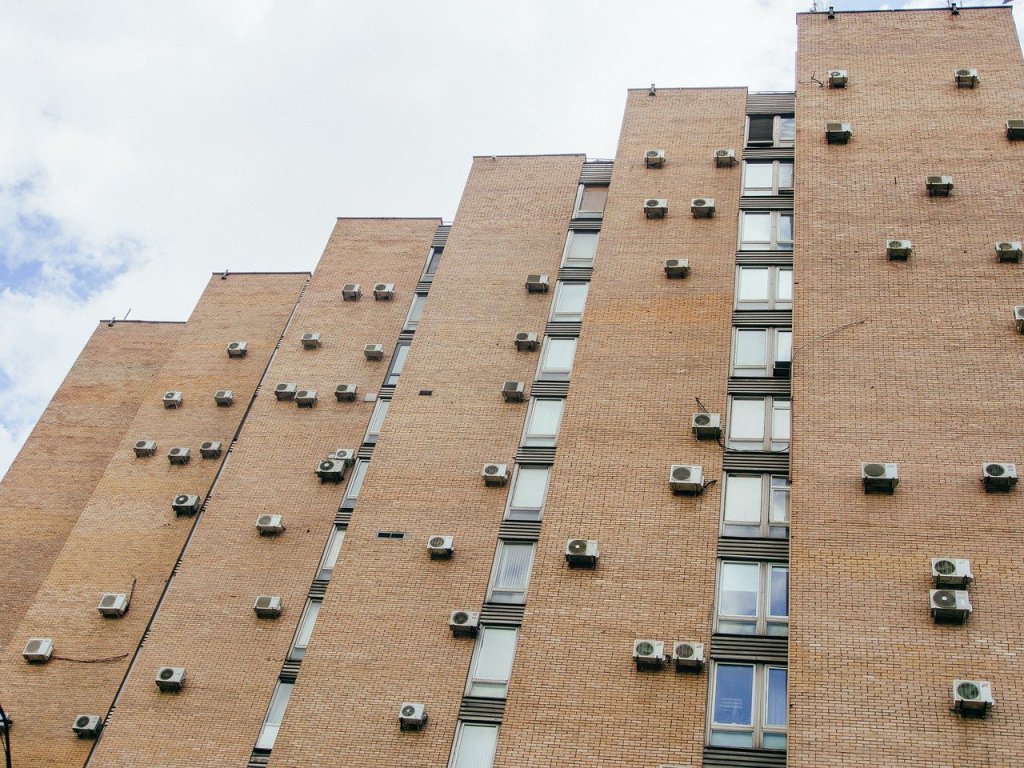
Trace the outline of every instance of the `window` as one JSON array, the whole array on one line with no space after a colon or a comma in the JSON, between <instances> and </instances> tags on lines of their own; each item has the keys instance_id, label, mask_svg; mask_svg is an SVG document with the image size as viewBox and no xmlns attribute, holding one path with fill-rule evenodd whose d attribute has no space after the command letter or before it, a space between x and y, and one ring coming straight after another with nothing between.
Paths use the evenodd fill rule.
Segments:
<instances>
[{"instance_id":1,"label":"window","mask_svg":"<svg viewBox=\"0 0 1024 768\"><path fill-rule=\"evenodd\" d=\"M388 398L381 398L376 401L366 434L364 438L364 443L376 443L378 439L380 430L389 409L391 400Z\"/></svg>"},{"instance_id":2,"label":"window","mask_svg":"<svg viewBox=\"0 0 1024 768\"><path fill-rule=\"evenodd\" d=\"M788 583L789 569L787 565L752 562L734 562L722 561L719 568L717 606L717 632L729 634L752 634L782 636L788 636Z\"/></svg>"},{"instance_id":3,"label":"window","mask_svg":"<svg viewBox=\"0 0 1024 768\"><path fill-rule=\"evenodd\" d=\"M495 557L490 587L488 591L487 600L493 602L519 604L525 603L525 596L530 574L535 547L534 543L514 542L500 540Z\"/></svg>"},{"instance_id":4,"label":"window","mask_svg":"<svg viewBox=\"0 0 1024 768\"><path fill-rule=\"evenodd\" d=\"M739 249L745 251L793 251L793 214L789 212L769 211L741 211L740 240Z\"/></svg>"},{"instance_id":5,"label":"window","mask_svg":"<svg viewBox=\"0 0 1024 768\"><path fill-rule=\"evenodd\" d=\"M505 699L514 657L518 633L518 628L504 628L483 626L479 629L465 694L471 696Z\"/></svg>"},{"instance_id":6,"label":"window","mask_svg":"<svg viewBox=\"0 0 1024 768\"><path fill-rule=\"evenodd\" d=\"M338 558L345 534L344 530L336 526L333 529L321 560L317 576L317 580L329 580L331 577Z\"/></svg>"},{"instance_id":7,"label":"window","mask_svg":"<svg viewBox=\"0 0 1024 768\"><path fill-rule=\"evenodd\" d=\"M793 271L791 267L751 266L738 267L736 291L736 310L791 310L793 301Z\"/></svg>"},{"instance_id":8,"label":"window","mask_svg":"<svg viewBox=\"0 0 1024 768\"><path fill-rule=\"evenodd\" d=\"M790 432L790 399L767 397L742 398L734 396L730 403L727 448L738 450L785 452L789 450Z\"/></svg>"},{"instance_id":9,"label":"window","mask_svg":"<svg viewBox=\"0 0 1024 768\"><path fill-rule=\"evenodd\" d=\"M752 115L747 117L747 146L793 146L795 135L795 118L790 115Z\"/></svg>"},{"instance_id":10,"label":"window","mask_svg":"<svg viewBox=\"0 0 1024 768\"><path fill-rule=\"evenodd\" d=\"M266 716L256 744L256 749L271 750L274 744L287 707L294 684L285 682L279 681L276 687Z\"/></svg>"},{"instance_id":11,"label":"window","mask_svg":"<svg viewBox=\"0 0 1024 768\"><path fill-rule=\"evenodd\" d=\"M368 468L369 460L364 459L362 460L357 460L350 475L341 506L347 508L353 508L357 499Z\"/></svg>"},{"instance_id":12,"label":"window","mask_svg":"<svg viewBox=\"0 0 1024 768\"><path fill-rule=\"evenodd\" d=\"M383 386L396 386L407 358L410 346L408 342L404 342L397 345L392 357L387 375L384 382Z\"/></svg>"},{"instance_id":13,"label":"window","mask_svg":"<svg viewBox=\"0 0 1024 768\"><path fill-rule=\"evenodd\" d=\"M427 294L415 293L413 299L411 306L403 328L406 331L414 331L417 327L427 298Z\"/></svg>"},{"instance_id":14,"label":"window","mask_svg":"<svg viewBox=\"0 0 1024 768\"><path fill-rule=\"evenodd\" d=\"M726 473L723 494L723 521L721 533L725 536L786 539L789 535L789 508L790 486L788 478L782 475Z\"/></svg>"},{"instance_id":15,"label":"window","mask_svg":"<svg viewBox=\"0 0 1024 768\"><path fill-rule=\"evenodd\" d=\"M441 256L443 252L443 248L431 248L428 254L423 274L423 278L432 278L437 270Z\"/></svg>"},{"instance_id":16,"label":"window","mask_svg":"<svg viewBox=\"0 0 1024 768\"><path fill-rule=\"evenodd\" d=\"M579 219L602 218L608 194L608 185L579 185L573 217Z\"/></svg>"},{"instance_id":17,"label":"window","mask_svg":"<svg viewBox=\"0 0 1024 768\"><path fill-rule=\"evenodd\" d=\"M592 267L598 242L599 232L593 231L569 231L563 254L562 267Z\"/></svg>"},{"instance_id":18,"label":"window","mask_svg":"<svg viewBox=\"0 0 1024 768\"><path fill-rule=\"evenodd\" d=\"M791 194L793 189L793 173L794 165L792 161L775 161L753 162L744 162L743 171L743 188L742 195L747 196L764 196L784 194Z\"/></svg>"},{"instance_id":19,"label":"window","mask_svg":"<svg viewBox=\"0 0 1024 768\"><path fill-rule=\"evenodd\" d=\"M545 399L531 398L529 410L526 420L522 442L522 446L555 446L565 403L565 399Z\"/></svg>"},{"instance_id":20,"label":"window","mask_svg":"<svg viewBox=\"0 0 1024 768\"><path fill-rule=\"evenodd\" d=\"M305 606L298 625L288 657L291 660L301 660L304 656L309 641L321 606L322 601L308 599Z\"/></svg>"},{"instance_id":21,"label":"window","mask_svg":"<svg viewBox=\"0 0 1024 768\"><path fill-rule=\"evenodd\" d=\"M790 361L792 348L792 330L788 328L734 328L732 377L769 377L773 375L774 366L777 361Z\"/></svg>"},{"instance_id":22,"label":"window","mask_svg":"<svg viewBox=\"0 0 1024 768\"><path fill-rule=\"evenodd\" d=\"M772 749L786 749L787 703L787 671L785 667L751 664L718 663L714 665L713 678L712 707L709 743L714 746Z\"/></svg>"},{"instance_id":23,"label":"window","mask_svg":"<svg viewBox=\"0 0 1024 768\"><path fill-rule=\"evenodd\" d=\"M472 723L460 723L453 748L448 768L491 768L495 752L498 732L498 726Z\"/></svg>"},{"instance_id":24,"label":"window","mask_svg":"<svg viewBox=\"0 0 1024 768\"><path fill-rule=\"evenodd\" d=\"M556 322L566 322L581 321L584 310L588 292L589 282L569 282L557 281L555 295L549 320Z\"/></svg>"},{"instance_id":25,"label":"window","mask_svg":"<svg viewBox=\"0 0 1024 768\"><path fill-rule=\"evenodd\" d=\"M516 466L512 481L505 518L511 520L540 520L544 506L550 473L550 466Z\"/></svg>"},{"instance_id":26,"label":"window","mask_svg":"<svg viewBox=\"0 0 1024 768\"><path fill-rule=\"evenodd\" d=\"M578 340L574 338L561 338L545 337L537 372L537 378L541 380L568 380L571 372Z\"/></svg>"}]
</instances>

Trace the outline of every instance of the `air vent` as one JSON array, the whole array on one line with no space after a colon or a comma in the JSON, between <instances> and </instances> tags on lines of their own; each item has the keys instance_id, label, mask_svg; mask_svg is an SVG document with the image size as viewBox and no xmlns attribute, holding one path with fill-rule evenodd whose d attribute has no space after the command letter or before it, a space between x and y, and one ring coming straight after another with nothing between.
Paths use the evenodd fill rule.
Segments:
<instances>
[{"instance_id":1,"label":"air vent","mask_svg":"<svg viewBox=\"0 0 1024 768\"><path fill-rule=\"evenodd\" d=\"M674 494L697 495L702 493L704 487L702 466L697 465L672 465L670 469L670 485Z\"/></svg>"},{"instance_id":2,"label":"air vent","mask_svg":"<svg viewBox=\"0 0 1024 768\"><path fill-rule=\"evenodd\" d=\"M828 144L847 144L852 136L852 127L850 123L842 122L827 122L825 126L825 135Z\"/></svg>"},{"instance_id":3,"label":"air vent","mask_svg":"<svg viewBox=\"0 0 1024 768\"><path fill-rule=\"evenodd\" d=\"M592 569L596 567L599 556L598 543L596 540L577 539L568 539L565 550L565 558L570 568L588 568Z\"/></svg>"},{"instance_id":4,"label":"air vent","mask_svg":"<svg viewBox=\"0 0 1024 768\"><path fill-rule=\"evenodd\" d=\"M721 433L721 415L717 413L697 413L692 415L691 425L694 436L700 439L718 439Z\"/></svg>"},{"instance_id":5,"label":"air vent","mask_svg":"<svg viewBox=\"0 0 1024 768\"><path fill-rule=\"evenodd\" d=\"M449 622L450 629L454 637L473 637L477 636L479 628L479 613L460 609L451 612Z\"/></svg>"},{"instance_id":6,"label":"air vent","mask_svg":"<svg viewBox=\"0 0 1024 768\"><path fill-rule=\"evenodd\" d=\"M668 203L666 199L661 199L649 198L644 201L643 206L643 210L646 218L651 219L659 219L667 217Z\"/></svg>"},{"instance_id":7,"label":"air vent","mask_svg":"<svg viewBox=\"0 0 1024 768\"><path fill-rule=\"evenodd\" d=\"M1016 465L1012 463L998 463L994 462L983 464L983 479L984 487L987 492L1009 492L1018 482Z\"/></svg>"},{"instance_id":8,"label":"air vent","mask_svg":"<svg viewBox=\"0 0 1024 768\"><path fill-rule=\"evenodd\" d=\"M171 464L178 465L183 465L188 463L190 459L190 449L186 447L172 447L168 453L168 459Z\"/></svg>"},{"instance_id":9,"label":"air vent","mask_svg":"<svg viewBox=\"0 0 1024 768\"><path fill-rule=\"evenodd\" d=\"M53 652L53 642L51 638L29 638L21 653L27 662L37 664L43 664L49 661Z\"/></svg>"},{"instance_id":10,"label":"air vent","mask_svg":"<svg viewBox=\"0 0 1024 768\"><path fill-rule=\"evenodd\" d=\"M698 672L703 668L705 655L704 645L700 643L688 640L673 642L673 652L672 656L676 672Z\"/></svg>"},{"instance_id":11,"label":"air vent","mask_svg":"<svg viewBox=\"0 0 1024 768\"><path fill-rule=\"evenodd\" d=\"M995 244L995 249L997 262L1002 263L1019 263L1024 253L1024 249L1021 242L1013 241L1003 241Z\"/></svg>"},{"instance_id":12,"label":"air vent","mask_svg":"<svg viewBox=\"0 0 1024 768\"><path fill-rule=\"evenodd\" d=\"M886 255L890 261L907 261L913 253L912 242L908 240L893 239L886 242Z\"/></svg>"},{"instance_id":13,"label":"air vent","mask_svg":"<svg viewBox=\"0 0 1024 768\"><path fill-rule=\"evenodd\" d=\"M649 149L644 154L644 163L646 167L653 168L659 168L663 166L665 162L666 156L665 150L661 149Z\"/></svg>"},{"instance_id":14,"label":"air vent","mask_svg":"<svg viewBox=\"0 0 1024 768\"><path fill-rule=\"evenodd\" d=\"M525 398L525 382L505 381L502 386L502 395L506 402L522 402Z\"/></svg>"},{"instance_id":15,"label":"air vent","mask_svg":"<svg viewBox=\"0 0 1024 768\"><path fill-rule=\"evenodd\" d=\"M182 515L191 516L198 512L200 505L200 500L198 495L190 494L180 494L172 499L172 508L177 515Z\"/></svg>"},{"instance_id":16,"label":"air vent","mask_svg":"<svg viewBox=\"0 0 1024 768\"><path fill-rule=\"evenodd\" d=\"M969 594L966 590L944 589L933 589L929 591L931 615L936 622L958 623L962 624L971 614L972 608L969 598Z\"/></svg>"},{"instance_id":17,"label":"air vent","mask_svg":"<svg viewBox=\"0 0 1024 768\"><path fill-rule=\"evenodd\" d=\"M317 391L310 389L304 389L296 391L295 400L297 407L302 408L311 408L315 406L318 398Z\"/></svg>"},{"instance_id":18,"label":"air vent","mask_svg":"<svg viewBox=\"0 0 1024 768\"><path fill-rule=\"evenodd\" d=\"M954 679L952 684L954 709L964 716L985 717L990 709L995 703L992 695L991 682L983 680L968 680Z\"/></svg>"},{"instance_id":19,"label":"air vent","mask_svg":"<svg viewBox=\"0 0 1024 768\"><path fill-rule=\"evenodd\" d=\"M312 332L310 333L304 333L301 338L301 343L304 349L318 349L321 345L321 333Z\"/></svg>"},{"instance_id":20,"label":"air vent","mask_svg":"<svg viewBox=\"0 0 1024 768\"><path fill-rule=\"evenodd\" d=\"M405 702L400 706L399 717L400 729L403 731L417 731L424 727L427 722L427 715L424 704L413 702Z\"/></svg>"},{"instance_id":21,"label":"air vent","mask_svg":"<svg viewBox=\"0 0 1024 768\"><path fill-rule=\"evenodd\" d=\"M157 673L155 681L160 691L173 692L180 691L184 684L186 670L182 667L161 667Z\"/></svg>"},{"instance_id":22,"label":"air vent","mask_svg":"<svg viewBox=\"0 0 1024 768\"><path fill-rule=\"evenodd\" d=\"M966 589L973 580L973 576L971 572L970 561L966 559L948 558L932 558L931 563L931 572L935 588L948 587L958 587Z\"/></svg>"},{"instance_id":23,"label":"air vent","mask_svg":"<svg viewBox=\"0 0 1024 768\"><path fill-rule=\"evenodd\" d=\"M93 739L97 738L102 727L102 720L100 716L88 714L79 714L73 722L72 729L77 736L82 739Z\"/></svg>"},{"instance_id":24,"label":"air vent","mask_svg":"<svg viewBox=\"0 0 1024 768\"><path fill-rule=\"evenodd\" d=\"M730 167L736 164L737 161L735 149L729 148L719 148L714 151L714 158L716 167Z\"/></svg>"},{"instance_id":25,"label":"air vent","mask_svg":"<svg viewBox=\"0 0 1024 768\"><path fill-rule=\"evenodd\" d=\"M827 75L828 81L828 86L831 88L845 88L848 82L848 75L846 70L836 69L838 70L830 70Z\"/></svg>"},{"instance_id":26,"label":"air vent","mask_svg":"<svg viewBox=\"0 0 1024 768\"><path fill-rule=\"evenodd\" d=\"M214 393L214 397L215 401L218 406L227 407L231 406L233 403L233 390L220 390Z\"/></svg>"},{"instance_id":27,"label":"air vent","mask_svg":"<svg viewBox=\"0 0 1024 768\"><path fill-rule=\"evenodd\" d=\"M664 270L668 278L673 279L684 279L689 276L690 268L688 259L669 259L664 262Z\"/></svg>"},{"instance_id":28,"label":"air vent","mask_svg":"<svg viewBox=\"0 0 1024 768\"><path fill-rule=\"evenodd\" d=\"M891 463L870 462L862 464L862 477L865 493L879 493L894 494L896 486L899 482L897 464Z\"/></svg>"},{"instance_id":29,"label":"air vent","mask_svg":"<svg viewBox=\"0 0 1024 768\"><path fill-rule=\"evenodd\" d=\"M515 335L515 346L518 351L533 351L537 348L538 342L538 336L536 333L524 332L520 332Z\"/></svg>"},{"instance_id":30,"label":"air vent","mask_svg":"<svg viewBox=\"0 0 1024 768\"><path fill-rule=\"evenodd\" d=\"M431 535L427 540L427 547L429 555L431 559L445 560L449 559L453 556L454 546L454 540L452 536L438 535Z\"/></svg>"},{"instance_id":31,"label":"air vent","mask_svg":"<svg viewBox=\"0 0 1024 768\"><path fill-rule=\"evenodd\" d=\"M164 393L163 398L163 403L165 408L175 408L180 407L183 403L183 397L181 391L169 391Z\"/></svg>"},{"instance_id":32,"label":"air vent","mask_svg":"<svg viewBox=\"0 0 1024 768\"><path fill-rule=\"evenodd\" d=\"M658 670L662 669L665 663L664 646L663 642L654 640L644 639L636 639L633 644L633 657L637 670Z\"/></svg>"},{"instance_id":33,"label":"air vent","mask_svg":"<svg viewBox=\"0 0 1024 768\"><path fill-rule=\"evenodd\" d=\"M1012 119L1006 121L1006 134L1008 139L1015 140L1024 139L1024 119Z\"/></svg>"},{"instance_id":34,"label":"air vent","mask_svg":"<svg viewBox=\"0 0 1024 768\"><path fill-rule=\"evenodd\" d=\"M491 487L501 487L505 485L509 476L508 466L506 464L494 463L484 464L481 472L485 485Z\"/></svg>"},{"instance_id":35,"label":"air vent","mask_svg":"<svg viewBox=\"0 0 1024 768\"><path fill-rule=\"evenodd\" d=\"M692 198L690 206L691 212L694 218L712 218L714 214L716 205L714 198Z\"/></svg>"},{"instance_id":36,"label":"air vent","mask_svg":"<svg viewBox=\"0 0 1024 768\"><path fill-rule=\"evenodd\" d=\"M529 293L547 293L549 286L549 278L547 274L528 274L525 285L526 289Z\"/></svg>"},{"instance_id":37,"label":"air vent","mask_svg":"<svg viewBox=\"0 0 1024 768\"><path fill-rule=\"evenodd\" d=\"M954 75L956 86L959 88L974 88L980 83L976 68L960 68L955 70Z\"/></svg>"},{"instance_id":38,"label":"air vent","mask_svg":"<svg viewBox=\"0 0 1024 768\"><path fill-rule=\"evenodd\" d=\"M153 456L157 448L157 445L155 441L147 440L139 440L134 445L134 452L137 457L146 457Z\"/></svg>"},{"instance_id":39,"label":"air vent","mask_svg":"<svg viewBox=\"0 0 1024 768\"><path fill-rule=\"evenodd\" d=\"M353 401L355 400L358 388L356 384L346 383L337 385L335 392L336 399L340 402L343 401Z\"/></svg>"},{"instance_id":40,"label":"air vent","mask_svg":"<svg viewBox=\"0 0 1024 768\"><path fill-rule=\"evenodd\" d=\"M104 593L101 597L100 601L97 607L98 612L106 617L119 618L127 612L129 605L129 595L126 593Z\"/></svg>"},{"instance_id":41,"label":"air vent","mask_svg":"<svg viewBox=\"0 0 1024 768\"><path fill-rule=\"evenodd\" d=\"M204 441L200 447L200 453L202 458L207 459L212 459L219 458L222 453L222 443L219 441Z\"/></svg>"},{"instance_id":42,"label":"air vent","mask_svg":"<svg viewBox=\"0 0 1024 768\"><path fill-rule=\"evenodd\" d=\"M361 288L360 284L345 284L342 289L342 293L343 301L357 301L361 296Z\"/></svg>"},{"instance_id":43,"label":"air vent","mask_svg":"<svg viewBox=\"0 0 1024 768\"><path fill-rule=\"evenodd\" d=\"M280 596L268 595L261 595L256 598L254 605L254 611L259 618L275 618L279 617L282 611L282 600Z\"/></svg>"},{"instance_id":44,"label":"air vent","mask_svg":"<svg viewBox=\"0 0 1024 768\"><path fill-rule=\"evenodd\" d=\"M264 514L258 516L256 522L256 528L261 536L275 536L283 532L285 528L282 515L276 514Z\"/></svg>"},{"instance_id":45,"label":"air vent","mask_svg":"<svg viewBox=\"0 0 1024 768\"><path fill-rule=\"evenodd\" d=\"M379 360L383 358L384 352L384 348L382 344L376 343L372 343L364 345L364 356L369 360Z\"/></svg>"},{"instance_id":46,"label":"air vent","mask_svg":"<svg viewBox=\"0 0 1024 768\"><path fill-rule=\"evenodd\" d=\"M235 341L227 344L227 353L230 358L242 358L246 356L247 352L247 342L243 341Z\"/></svg>"},{"instance_id":47,"label":"air vent","mask_svg":"<svg viewBox=\"0 0 1024 768\"><path fill-rule=\"evenodd\" d=\"M274 393L278 401L287 401L293 399L298 388L297 384L293 383L278 383L275 387Z\"/></svg>"},{"instance_id":48,"label":"air vent","mask_svg":"<svg viewBox=\"0 0 1024 768\"><path fill-rule=\"evenodd\" d=\"M953 186L953 180L951 176L942 175L926 176L926 186L929 196L941 196L946 197L950 196Z\"/></svg>"},{"instance_id":49,"label":"air vent","mask_svg":"<svg viewBox=\"0 0 1024 768\"><path fill-rule=\"evenodd\" d=\"M395 285L388 283L377 283L374 287L374 299L387 301L392 299L394 297L395 289Z\"/></svg>"}]
</instances>

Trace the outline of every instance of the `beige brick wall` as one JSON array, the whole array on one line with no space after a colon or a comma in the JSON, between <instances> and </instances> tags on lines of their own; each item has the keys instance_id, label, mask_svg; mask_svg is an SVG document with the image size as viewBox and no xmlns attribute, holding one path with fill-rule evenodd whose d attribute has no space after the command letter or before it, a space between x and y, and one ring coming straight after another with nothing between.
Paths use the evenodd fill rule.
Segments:
<instances>
[{"instance_id":1,"label":"beige brick wall","mask_svg":"<svg viewBox=\"0 0 1024 768\"><path fill-rule=\"evenodd\" d=\"M188 323L179 330L176 343L164 347L165 364L143 389L136 412L34 600L15 629L0 661L0 699L17 720L11 735L18 767L82 764L91 744L76 738L69 727L78 713L106 714L193 522L188 517L175 518L170 499L182 492L206 495L221 462L199 458L199 443L212 438L229 444L307 276L293 275L234 275L225 280L213 277ZM102 592L127 592L137 579L129 613L117 620L105 619L95 610ZM56 658L44 666L28 665L20 655L26 639L35 636L53 637ZM187 466L171 466L165 457L172 446L189 446L194 456ZM158 442L157 456L136 459L131 446L142 437ZM239 338L249 341L248 358L229 360L225 345ZM231 408L217 408L211 395L221 388L232 388L237 399ZM161 394L174 389L184 392L184 405L178 409L164 409ZM90 660L116 657L104 663L77 663L66 659ZM156 671L142 666L138 675L151 677ZM128 368L136 362L124 357L119 363ZM169 732L177 726L169 720L162 727Z\"/></svg>"},{"instance_id":2,"label":"beige brick wall","mask_svg":"<svg viewBox=\"0 0 1024 768\"><path fill-rule=\"evenodd\" d=\"M183 327L178 323L121 322L111 326L102 321L95 330L0 484L0 551L4 552L0 578L0 648L6 644L33 598L97 484L150 385L166 359L166 348L174 344Z\"/></svg>"},{"instance_id":3,"label":"beige brick wall","mask_svg":"<svg viewBox=\"0 0 1024 768\"><path fill-rule=\"evenodd\" d=\"M1020 213L1024 144L1007 141L1003 121L1023 114L1024 68L1009 9L967 9L957 16L944 11L799 16L797 79L795 314L790 730L789 766L1010 765L1019 763L1024 675L1017 654L1024 640L1018 494L988 495L981 490L981 465L988 460L1022 462L1021 337L1014 333L1010 308L1024 302L1022 267L995 263L993 242L1024 239ZM929 558L939 556L970 557L977 581L970 590L975 612L965 627L934 625L928 613ZM954 677L992 680L997 706L989 720L968 722L949 712ZM864 496L859 473L861 461L898 461L901 481L895 496ZM825 120L852 121L855 138L846 146L827 146L822 132ZM912 239L915 251L908 264L887 262L883 251L888 238ZM952 174L956 186L950 199L926 197L924 176ZM824 89L809 80L833 68L848 69L851 84L844 90ZM954 88L953 69L977 67L982 84L972 91Z\"/></svg>"}]
</instances>

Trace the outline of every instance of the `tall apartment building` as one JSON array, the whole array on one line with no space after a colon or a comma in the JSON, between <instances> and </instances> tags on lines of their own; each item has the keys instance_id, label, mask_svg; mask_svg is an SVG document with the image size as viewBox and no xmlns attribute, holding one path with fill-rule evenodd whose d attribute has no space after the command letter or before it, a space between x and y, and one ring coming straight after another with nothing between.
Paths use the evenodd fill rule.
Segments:
<instances>
[{"instance_id":1,"label":"tall apartment building","mask_svg":"<svg viewBox=\"0 0 1024 768\"><path fill-rule=\"evenodd\" d=\"M9 715L13 766L398 766L419 768L1009 766L1021 764L1024 732L1024 550L1013 464L1022 459L1024 290L1020 241L1024 240L1024 62L1008 8L799 14L795 93L749 93L743 88L630 90L615 162L575 156L476 157L453 225L434 219L339 219L315 273L214 275L188 323L101 323L0 488L3 545L0 703Z\"/></svg>"}]
</instances>

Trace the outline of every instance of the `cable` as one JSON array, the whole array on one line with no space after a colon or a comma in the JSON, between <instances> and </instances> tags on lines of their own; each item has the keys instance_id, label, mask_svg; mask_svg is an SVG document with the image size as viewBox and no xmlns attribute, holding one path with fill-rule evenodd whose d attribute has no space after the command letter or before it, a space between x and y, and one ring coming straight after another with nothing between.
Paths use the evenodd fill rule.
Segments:
<instances>
[{"instance_id":1,"label":"cable","mask_svg":"<svg viewBox=\"0 0 1024 768\"><path fill-rule=\"evenodd\" d=\"M10 727L12 723L0 705L0 741L2 741L6 768L11 768L12 765L10 743Z\"/></svg>"}]
</instances>

